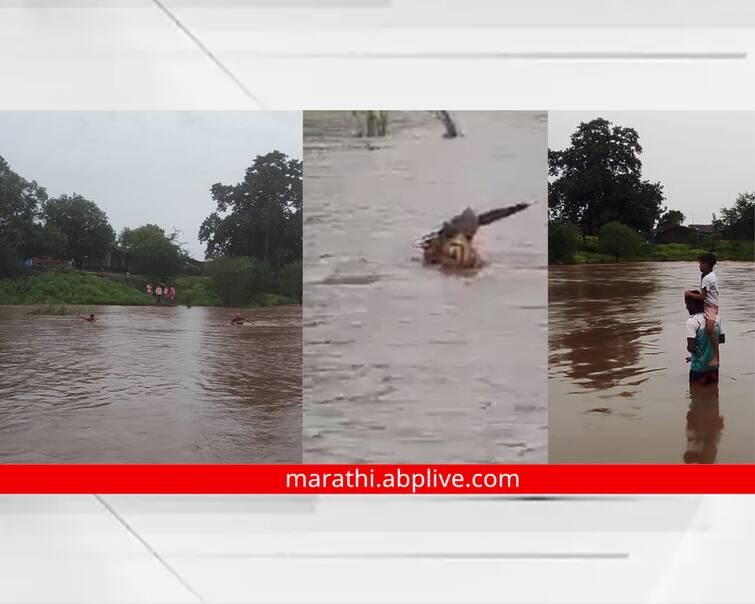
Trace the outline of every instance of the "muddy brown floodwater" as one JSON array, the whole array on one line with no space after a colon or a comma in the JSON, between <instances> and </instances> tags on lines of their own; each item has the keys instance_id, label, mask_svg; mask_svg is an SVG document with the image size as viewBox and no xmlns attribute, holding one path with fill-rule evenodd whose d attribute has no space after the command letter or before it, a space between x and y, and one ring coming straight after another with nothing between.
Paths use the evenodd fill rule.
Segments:
<instances>
[{"instance_id":1,"label":"muddy brown floodwater","mask_svg":"<svg viewBox=\"0 0 755 604\"><path fill-rule=\"evenodd\" d=\"M755 405L754 349L755 345L755 264L740 262L720 262L716 267L721 293L721 322L727 341L722 345L719 387L707 386L689 390L685 326L688 315L683 302L683 290L700 288L700 273L695 262L674 262L552 267L549 274L550 317L549 328L549 429L551 462L604 463L680 463L699 459L706 463L753 463L753 409Z\"/></svg>"},{"instance_id":2,"label":"muddy brown floodwater","mask_svg":"<svg viewBox=\"0 0 755 604\"><path fill-rule=\"evenodd\" d=\"M0 307L0 463L233 463L290 462L301 461L301 307L279 307L241 311L256 322L255 326L232 327L227 322L237 309L165 307L86 307L99 317L92 325L72 316L31 316L31 307Z\"/></svg>"},{"instance_id":3,"label":"muddy brown floodwater","mask_svg":"<svg viewBox=\"0 0 755 604\"><path fill-rule=\"evenodd\" d=\"M305 117L305 238L304 457L307 462L545 462L547 458L547 288L546 181L547 119L545 113L463 112L457 114L464 138L442 139L443 125L428 113L390 113L390 137L366 140L350 136L347 113L306 112ZM480 229L480 248L489 265L476 275L448 275L422 265L414 241L469 205L479 212L524 201L538 203L524 212Z\"/></svg>"}]
</instances>

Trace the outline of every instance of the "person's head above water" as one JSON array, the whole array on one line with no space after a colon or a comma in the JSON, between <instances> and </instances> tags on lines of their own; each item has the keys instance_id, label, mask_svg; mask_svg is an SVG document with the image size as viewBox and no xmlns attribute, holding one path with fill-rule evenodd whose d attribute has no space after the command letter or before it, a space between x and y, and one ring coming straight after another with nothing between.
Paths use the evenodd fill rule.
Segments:
<instances>
[{"instance_id":1,"label":"person's head above water","mask_svg":"<svg viewBox=\"0 0 755 604\"><path fill-rule=\"evenodd\" d=\"M704 253L699 256L698 259L700 271L703 273L708 273L712 271L714 266L717 262L715 255L711 253Z\"/></svg>"},{"instance_id":2,"label":"person's head above water","mask_svg":"<svg viewBox=\"0 0 755 604\"><path fill-rule=\"evenodd\" d=\"M685 295L685 306L690 315L698 314L699 313L704 312L704 304L702 300ZM701 293L697 290L691 290L691 293L696 294Z\"/></svg>"}]
</instances>

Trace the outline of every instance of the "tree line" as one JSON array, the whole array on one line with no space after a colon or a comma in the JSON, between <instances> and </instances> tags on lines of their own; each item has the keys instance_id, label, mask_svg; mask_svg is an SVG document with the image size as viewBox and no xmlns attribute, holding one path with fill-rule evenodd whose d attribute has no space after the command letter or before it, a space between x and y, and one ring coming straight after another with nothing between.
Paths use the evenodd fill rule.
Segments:
<instances>
[{"instance_id":1,"label":"tree line","mask_svg":"<svg viewBox=\"0 0 755 604\"><path fill-rule=\"evenodd\" d=\"M48 256L72 260L79 268L87 257L101 255L114 240L115 234L106 216L95 203L77 194L49 198L46 189L33 180L29 181L13 171L5 160L0 156L0 276L9 276L18 271L20 260L37 256Z\"/></svg>"},{"instance_id":2,"label":"tree line","mask_svg":"<svg viewBox=\"0 0 755 604\"><path fill-rule=\"evenodd\" d=\"M227 305L238 305L256 297L262 291L277 291L302 303L303 165L301 160L292 159L277 150L257 157L245 172L243 180L233 185L214 184L210 193L217 207L203 222L199 230L199 240L206 244L207 271L212 277L217 292Z\"/></svg>"},{"instance_id":3,"label":"tree line","mask_svg":"<svg viewBox=\"0 0 755 604\"><path fill-rule=\"evenodd\" d=\"M661 182L651 182L642 178L642 149L637 131L633 128L617 126L602 118L580 124L571 137L569 146L562 150L548 150L549 255L552 262L571 262L580 244L585 245L587 238L597 236L601 252L619 259L637 255L644 242L656 228L683 224L685 217L682 212L664 206L665 196ZM753 212L755 197L754 193L741 193L731 208L722 208L720 218L713 215L712 226L731 234L731 238L752 239L755 220Z\"/></svg>"},{"instance_id":4,"label":"tree line","mask_svg":"<svg viewBox=\"0 0 755 604\"><path fill-rule=\"evenodd\" d=\"M214 184L209 191L217 209L204 220L199 230L199 240L206 244L206 271L218 295L228 304L244 304L255 300L265 293L278 294L301 301L302 205L302 163L274 150L266 155L257 156L240 183L234 185ZM87 260L96 261L110 251L117 251L125 257L125 270L165 280L180 274L201 274L202 270L190 261L177 232L168 233L158 225L148 224L133 228L124 228L117 237L105 213L94 202L76 194L50 198L44 187L15 173L4 159L0 156L0 278L14 276L21 272L23 259L44 256L68 260L79 270Z\"/></svg>"},{"instance_id":5,"label":"tree line","mask_svg":"<svg viewBox=\"0 0 755 604\"><path fill-rule=\"evenodd\" d=\"M81 269L87 259L96 263L116 247L124 252L130 265L126 269L143 271L166 279L182 270L188 255L177 241L178 233L167 235L160 226L149 224L132 229L124 228L118 237L105 214L94 202L76 193L50 198L45 189L35 181L29 181L13 171L5 160L0 157L0 277L12 276L20 272L22 260L38 257L48 257L71 261L74 267Z\"/></svg>"}]
</instances>

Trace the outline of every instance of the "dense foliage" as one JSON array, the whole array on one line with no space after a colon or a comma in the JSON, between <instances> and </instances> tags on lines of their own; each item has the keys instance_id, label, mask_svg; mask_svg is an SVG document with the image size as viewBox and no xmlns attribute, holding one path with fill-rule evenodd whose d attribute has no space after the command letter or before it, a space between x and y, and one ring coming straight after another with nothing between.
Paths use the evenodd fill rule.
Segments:
<instances>
[{"instance_id":1,"label":"dense foliage","mask_svg":"<svg viewBox=\"0 0 755 604\"><path fill-rule=\"evenodd\" d=\"M115 233L108 221L107 215L93 202L75 194L70 196L66 195L48 201L44 208L44 217L47 225L55 229L65 237L65 245L64 258L73 259L79 269L86 258L101 258L115 241Z\"/></svg>"},{"instance_id":2,"label":"dense foliage","mask_svg":"<svg viewBox=\"0 0 755 604\"><path fill-rule=\"evenodd\" d=\"M725 231L728 239L735 239L752 240L755 236L755 193L749 192L738 194L738 196L731 208L721 207L721 217L717 218L713 214L713 225Z\"/></svg>"},{"instance_id":3,"label":"dense foliage","mask_svg":"<svg viewBox=\"0 0 755 604\"><path fill-rule=\"evenodd\" d=\"M0 304L55 304L59 303L80 304L146 305L152 303L151 298L145 295L143 291L130 288L125 285L102 278L93 273L80 271L65 267L54 267L49 269L13 279L0 279Z\"/></svg>"},{"instance_id":4,"label":"dense foliage","mask_svg":"<svg viewBox=\"0 0 755 604\"><path fill-rule=\"evenodd\" d=\"M600 118L581 123L571 137L571 146L561 151L549 150L549 263L617 261L621 259L672 260L693 260L704 250L715 251L721 260L753 260L753 230L755 226L755 193L741 193L731 208L721 208L720 218L713 217L713 226L718 232L701 236L696 232L690 233L689 241L684 243L649 244L643 243L658 228L683 225L686 216L680 211L663 207L664 196L662 184L642 180L641 146L635 129L615 126L606 120ZM581 243L575 240L575 232L581 233Z\"/></svg>"},{"instance_id":5,"label":"dense foliage","mask_svg":"<svg viewBox=\"0 0 755 604\"><path fill-rule=\"evenodd\" d=\"M276 150L263 156L257 156L252 165L246 171L243 182L233 185L214 184L211 189L212 197L216 204L216 210L205 219L199 230L199 240L206 243L206 254L208 258L218 255L247 256L264 263L268 262L275 267L301 260L302 245L302 163Z\"/></svg>"},{"instance_id":6,"label":"dense foliage","mask_svg":"<svg viewBox=\"0 0 755 604\"><path fill-rule=\"evenodd\" d=\"M177 290L176 303L200 305L263 305L298 302L302 301L302 162L276 151L256 158L239 185L212 185L211 194L217 209L202 223L199 239L207 244L207 273L200 263L189 258L178 239L178 233L167 234L160 226L152 224L122 230L117 240L105 213L94 202L75 194L49 199L45 189L13 172L5 161L0 157L0 303L29 304L43 303L130 304L150 304L154 300L144 292L147 281L160 280L173 282ZM42 269L22 269L22 260L42 256L72 262L80 269L88 259L96 267L108 251L120 256L116 269L132 274L106 274L101 277L64 268Z\"/></svg>"},{"instance_id":7,"label":"dense foliage","mask_svg":"<svg viewBox=\"0 0 755 604\"><path fill-rule=\"evenodd\" d=\"M582 122L571 138L571 146L561 151L548 150L549 174L549 211L552 219L570 222L579 226L584 236L596 234L603 225L615 220L645 234L649 234L660 216L664 198L662 184L642 180L641 148L638 134L634 129L614 126L606 120L599 118L586 123Z\"/></svg>"},{"instance_id":8,"label":"dense foliage","mask_svg":"<svg viewBox=\"0 0 755 604\"><path fill-rule=\"evenodd\" d=\"M579 248L580 240L580 232L577 226L569 222L557 221L550 221L548 228L548 245L549 263L568 264L574 262L576 252Z\"/></svg>"},{"instance_id":9,"label":"dense foliage","mask_svg":"<svg viewBox=\"0 0 755 604\"><path fill-rule=\"evenodd\" d=\"M246 171L243 182L233 185L214 184L210 191L216 204L216 210L207 217L200 227L199 240L206 243L207 273L210 277L213 291L226 305L236 305L248 302L258 302L265 292L273 292L301 302L302 290L302 162L277 151L258 157Z\"/></svg>"},{"instance_id":10,"label":"dense foliage","mask_svg":"<svg viewBox=\"0 0 755 604\"><path fill-rule=\"evenodd\" d=\"M617 262L621 259L631 258L639 254L643 243L643 241L639 233L628 226L615 221L603 225L600 230L598 247L600 252L611 256L615 258Z\"/></svg>"},{"instance_id":11,"label":"dense foliage","mask_svg":"<svg viewBox=\"0 0 755 604\"><path fill-rule=\"evenodd\" d=\"M685 220L685 215L681 211L675 210L668 210L658 219L658 227L675 226L682 225Z\"/></svg>"},{"instance_id":12,"label":"dense foliage","mask_svg":"<svg viewBox=\"0 0 755 604\"><path fill-rule=\"evenodd\" d=\"M130 271L146 274L158 279L167 280L178 274L186 262L186 254L177 241L179 234L175 232L169 236L158 225L148 224L134 229L124 228L119 237L118 243L127 254Z\"/></svg>"}]
</instances>

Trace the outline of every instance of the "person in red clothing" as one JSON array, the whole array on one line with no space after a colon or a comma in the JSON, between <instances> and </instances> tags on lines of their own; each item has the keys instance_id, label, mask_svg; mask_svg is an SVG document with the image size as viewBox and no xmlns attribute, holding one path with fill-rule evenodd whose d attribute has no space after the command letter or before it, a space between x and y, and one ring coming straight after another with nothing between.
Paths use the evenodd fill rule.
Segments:
<instances>
[{"instance_id":1,"label":"person in red clothing","mask_svg":"<svg viewBox=\"0 0 755 604\"><path fill-rule=\"evenodd\" d=\"M236 313L236 315L230 320L230 324L233 325L243 325L247 323L253 324L252 323L252 322L245 317L238 313Z\"/></svg>"}]
</instances>

